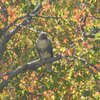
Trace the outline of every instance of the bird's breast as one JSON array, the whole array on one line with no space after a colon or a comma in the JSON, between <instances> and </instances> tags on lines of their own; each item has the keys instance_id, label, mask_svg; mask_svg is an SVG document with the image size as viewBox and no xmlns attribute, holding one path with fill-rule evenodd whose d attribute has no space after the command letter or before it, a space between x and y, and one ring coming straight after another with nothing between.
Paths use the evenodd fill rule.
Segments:
<instances>
[{"instance_id":1,"label":"bird's breast","mask_svg":"<svg viewBox=\"0 0 100 100\"><path fill-rule=\"evenodd\" d=\"M42 49L46 49L48 46L48 41L44 40L40 40L42 41L38 41L38 48Z\"/></svg>"}]
</instances>

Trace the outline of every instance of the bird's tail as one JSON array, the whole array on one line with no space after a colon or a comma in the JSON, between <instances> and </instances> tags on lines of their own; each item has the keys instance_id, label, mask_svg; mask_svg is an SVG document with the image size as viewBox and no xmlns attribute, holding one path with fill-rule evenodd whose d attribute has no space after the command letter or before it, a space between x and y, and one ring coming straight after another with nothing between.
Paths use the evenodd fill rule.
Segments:
<instances>
[{"instance_id":1,"label":"bird's tail","mask_svg":"<svg viewBox=\"0 0 100 100\"><path fill-rule=\"evenodd\" d=\"M48 63L46 64L45 65L48 72L52 72L52 63Z\"/></svg>"}]
</instances>

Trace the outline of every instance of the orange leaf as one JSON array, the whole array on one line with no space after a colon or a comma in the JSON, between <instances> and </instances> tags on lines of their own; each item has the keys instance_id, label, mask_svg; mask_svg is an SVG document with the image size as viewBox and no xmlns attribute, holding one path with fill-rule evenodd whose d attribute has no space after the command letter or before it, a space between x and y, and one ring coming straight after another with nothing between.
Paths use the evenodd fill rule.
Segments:
<instances>
[{"instance_id":1,"label":"orange leaf","mask_svg":"<svg viewBox=\"0 0 100 100\"><path fill-rule=\"evenodd\" d=\"M65 38L64 41L64 43L67 43L68 41L69 40Z\"/></svg>"},{"instance_id":2,"label":"orange leaf","mask_svg":"<svg viewBox=\"0 0 100 100\"><path fill-rule=\"evenodd\" d=\"M45 90L43 94L46 98L47 95L47 92Z\"/></svg>"},{"instance_id":3,"label":"orange leaf","mask_svg":"<svg viewBox=\"0 0 100 100\"><path fill-rule=\"evenodd\" d=\"M78 46L79 46L79 43L78 42L74 42L75 45Z\"/></svg>"},{"instance_id":4,"label":"orange leaf","mask_svg":"<svg viewBox=\"0 0 100 100\"><path fill-rule=\"evenodd\" d=\"M97 71L97 69L93 68L95 67L90 66L93 72L96 73Z\"/></svg>"},{"instance_id":5,"label":"orange leaf","mask_svg":"<svg viewBox=\"0 0 100 100\"><path fill-rule=\"evenodd\" d=\"M92 46L87 42L83 42L83 45L88 49L90 49L94 46Z\"/></svg>"},{"instance_id":6,"label":"orange leaf","mask_svg":"<svg viewBox=\"0 0 100 100\"><path fill-rule=\"evenodd\" d=\"M28 89L30 92L34 90L33 89L30 85L30 87L28 87Z\"/></svg>"},{"instance_id":7,"label":"orange leaf","mask_svg":"<svg viewBox=\"0 0 100 100\"><path fill-rule=\"evenodd\" d=\"M5 80L7 80L9 76L8 75L4 75L3 78Z\"/></svg>"},{"instance_id":8,"label":"orange leaf","mask_svg":"<svg viewBox=\"0 0 100 100\"><path fill-rule=\"evenodd\" d=\"M2 3L6 2L6 0L1 0Z\"/></svg>"},{"instance_id":9,"label":"orange leaf","mask_svg":"<svg viewBox=\"0 0 100 100\"><path fill-rule=\"evenodd\" d=\"M52 32L52 30L50 29L48 29L48 32Z\"/></svg>"},{"instance_id":10,"label":"orange leaf","mask_svg":"<svg viewBox=\"0 0 100 100\"><path fill-rule=\"evenodd\" d=\"M100 68L100 64L96 64L97 67Z\"/></svg>"},{"instance_id":11,"label":"orange leaf","mask_svg":"<svg viewBox=\"0 0 100 100\"><path fill-rule=\"evenodd\" d=\"M4 16L3 21L4 22L6 22L6 18Z\"/></svg>"},{"instance_id":12,"label":"orange leaf","mask_svg":"<svg viewBox=\"0 0 100 100\"><path fill-rule=\"evenodd\" d=\"M72 55L72 53L73 53L71 49L69 49L65 51L64 54L67 55Z\"/></svg>"}]
</instances>

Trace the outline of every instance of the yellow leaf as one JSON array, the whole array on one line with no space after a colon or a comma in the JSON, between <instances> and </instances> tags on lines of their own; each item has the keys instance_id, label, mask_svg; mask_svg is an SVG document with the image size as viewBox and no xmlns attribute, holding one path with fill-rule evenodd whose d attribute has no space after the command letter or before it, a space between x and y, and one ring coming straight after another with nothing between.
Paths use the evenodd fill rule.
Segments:
<instances>
[{"instance_id":1,"label":"yellow leaf","mask_svg":"<svg viewBox=\"0 0 100 100\"><path fill-rule=\"evenodd\" d=\"M55 26L56 29L59 29L60 27L60 25Z\"/></svg>"},{"instance_id":2,"label":"yellow leaf","mask_svg":"<svg viewBox=\"0 0 100 100\"><path fill-rule=\"evenodd\" d=\"M62 52L63 52L67 49L65 47L61 47L60 50Z\"/></svg>"}]
</instances>

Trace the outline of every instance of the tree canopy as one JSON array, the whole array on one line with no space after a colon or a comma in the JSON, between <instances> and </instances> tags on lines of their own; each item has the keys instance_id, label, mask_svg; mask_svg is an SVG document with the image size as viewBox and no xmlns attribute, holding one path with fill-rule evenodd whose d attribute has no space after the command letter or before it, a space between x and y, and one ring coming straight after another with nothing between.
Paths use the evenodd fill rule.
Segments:
<instances>
[{"instance_id":1,"label":"tree canopy","mask_svg":"<svg viewBox=\"0 0 100 100\"><path fill-rule=\"evenodd\" d=\"M90 100L99 100L100 98L100 39L100 0L0 0L0 100L59 100L85 100L89 99ZM43 62L40 61L38 53L37 53L35 44L39 33L43 31L47 33L48 36L52 42L54 57ZM44 63L52 62L53 72L47 72Z\"/></svg>"}]
</instances>

